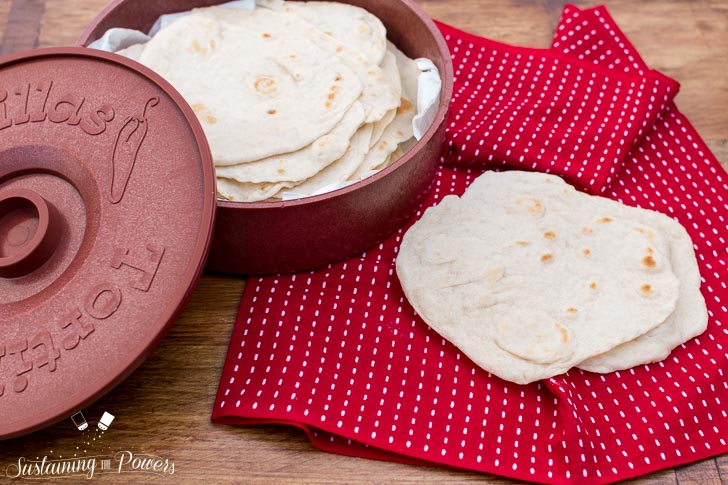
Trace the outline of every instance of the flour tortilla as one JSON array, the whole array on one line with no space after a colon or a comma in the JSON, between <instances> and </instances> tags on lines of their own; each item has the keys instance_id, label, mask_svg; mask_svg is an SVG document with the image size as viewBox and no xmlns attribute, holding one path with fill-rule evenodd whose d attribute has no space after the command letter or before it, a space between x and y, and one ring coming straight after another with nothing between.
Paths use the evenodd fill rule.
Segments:
<instances>
[{"instance_id":1,"label":"flour tortilla","mask_svg":"<svg viewBox=\"0 0 728 485\"><path fill-rule=\"evenodd\" d=\"M416 114L416 110L413 102L403 96L400 107L397 110L394 120L385 129L382 135L373 145L358 168L352 176L351 180L357 180L370 171L374 170L386 162L390 155L397 149L399 144L413 137L413 131L412 120Z\"/></svg>"},{"instance_id":2,"label":"flour tortilla","mask_svg":"<svg viewBox=\"0 0 728 485\"><path fill-rule=\"evenodd\" d=\"M402 97L392 122L385 126L379 137L373 138L370 149L361 165L352 176L350 180L358 180L385 164L392 153L401 145L414 137L413 120L417 114L416 107L418 92L418 77L420 72L415 62L404 54L389 41L387 57L388 62L395 61L398 76L401 80L401 89ZM387 71L392 72L391 68Z\"/></svg>"},{"instance_id":3,"label":"flour tortilla","mask_svg":"<svg viewBox=\"0 0 728 485\"><path fill-rule=\"evenodd\" d=\"M579 193L556 176L515 171L502 173L488 172L477 179L462 197L448 196L436 207L428 209L420 220L405 234L396 263L397 273L408 300L427 323L484 369L508 381L524 384L563 373L579 363L639 337L666 321L676 307L680 284L672 269L669 240L656 228L643 223L643 210L625 206L610 200Z\"/></svg>"},{"instance_id":4,"label":"flour tortilla","mask_svg":"<svg viewBox=\"0 0 728 485\"><path fill-rule=\"evenodd\" d=\"M670 238L671 246L671 260L673 268L680 280L680 292L675 311L658 327L632 341L623 344L603 354L591 358L581 363L577 367L591 372L606 373L660 361L668 357L672 350L679 345L703 333L707 329L708 316L704 298L700 290L701 278L691 240L684 227L676 221L652 212L642 212L644 222L651 225Z\"/></svg>"},{"instance_id":5,"label":"flour tortilla","mask_svg":"<svg viewBox=\"0 0 728 485\"><path fill-rule=\"evenodd\" d=\"M363 123L365 115L361 103L356 102L350 109L339 124L330 132L303 149L290 153L278 155L261 160L242 164L217 167L216 171L217 176L235 180L241 182L261 183L266 182L297 182L305 180L315 175L345 154L349 148L351 139Z\"/></svg>"},{"instance_id":6,"label":"flour tortilla","mask_svg":"<svg viewBox=\"0 0 728 485\"><path fill-rule=\"evenodd\" d=\"M351 46L365 54L370 62L374 64L380 64L385 56L386 48L386 29L379 18L359 7L342 3L319 1L297 2L285 2L282 8L299 16L320 30L338 40Z\"/></svg>"},{"instance_id":7,"label":"flour tortilla","mask_svg":"<svg viewBox=\"0 0 728 485\"><path fill-rule=\"evenodd\" d=\"M401 99L403 90L399 70L397 64L397 60L393 52L387 51L381 66L383 72L387 81ZM374 123L371 139L371 145L374 146L378 140L380 140L385 130L394 120L397 113L398 107L387 112L382 119Z\"/></svg>"},{"instance_id":8,"label":"flour tortilla","mask_svg":"<svg viewBox=\"0 0 728 485\"><path fill-rule=\"evenodd\" d=\"M241 28L235 28L210 16L193 13L172 22L148 42L139 60L171 82L192 106L197 105L207 113L200 118L216 165L231 165L248 162L301 149L333 130L362 93L362 85L356 74L335 56L301 34L289 32L284 36L266 36ZM250 13L240 9L221 9L226 16L233 18Z\"/></svg>"},{"instance_id":9,"label":"flour tortilla","mask_svg":"<svg viewBox=\"0 0 728 485\"><path fill-rule=\"evenodd\" d=\"M344 156L311 178L292 189L293 193L304 196L310 196L325 187L345 181L349 178L362 162L367 153L372 131L372 124L365 124L353 137L349 148Z\"/></svg>"},{"instance_id":10,"label":"flour tortilla","mask_svg":"<svg viewBox=\"0 0 728 485\"><path fill-rule=\"evenodd\" d=\"M217 190L220 197L226 200L237 202L253 202L264 201L273 197L280 192L296 184L288 182L270 183L242 183L234 180L218 177L217 180Z\"/></svg>"},{"instance_id":11,"label":"flour tortilla","mask_svg":"<svg viewBox=\"0 0 728 485\"><path fill-rule=\"evenodd\" d=\"M215 18L230 31L242 29L260 36L270 36L266 39L272 43L282 38L299 38L306 39L328 54L330 58L341 61L355 73L362 85L361 97L359 99L363 104L367 113L366 123L372 123L382 119L388 111L399 106L399 96L386 81L383 70L376 64L369 61L366 55L356 49L324 33L295 13L282 10L273 10L265 8L258 8L252 11L241 9L233 11L216 7L193 10L193 15Z\"/></svg>"}]
</instances>

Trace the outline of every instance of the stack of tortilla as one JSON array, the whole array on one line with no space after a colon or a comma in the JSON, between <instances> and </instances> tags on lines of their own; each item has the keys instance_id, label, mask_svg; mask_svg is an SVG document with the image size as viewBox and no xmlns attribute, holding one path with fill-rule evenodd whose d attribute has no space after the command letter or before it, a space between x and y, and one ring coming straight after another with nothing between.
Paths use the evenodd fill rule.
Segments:
<instances>
[{"instance_id":1,"label":"stack of tortilla","mask_svg":"<svg viewBox=\"0 0 728 485\"><path fill-rule=\"evenodd\" d=\"M201 122L210 145L217 173L219 196L232 201L251 202L279 198L286 190L304 196L348 180L358 180L372 171L383 168L402 155L401 145L412 139L419 71L417 65L386 39L386 28L378 18L361 8L334 2L263 2L263 6L252 10L215 7L196 9L165 26L146 44L133 46L118 53L135 59L159 73L175 86L192 107Z\"/></svg>"},{"instance_id":2,"label":"stack of tortilla","mask_svg":"<svg viewBox=\"0 0 728 485\"><path fill-rule=\"evenodd\" d=\"M605 373L664 360L675 347L706 331L707 311L700 289L701 280L690 236L679 223L660 213L627 206L611 200L578 192L557 176L515 171L502 173L488 172L477 179L461 198L448 196L425 214L404 236L396 264L398 275L407 298L422 318L435 330L458 347L479 366L503 379L522 384L557 375L576 367L592 372Z\"/></svg>"}]
</instances>

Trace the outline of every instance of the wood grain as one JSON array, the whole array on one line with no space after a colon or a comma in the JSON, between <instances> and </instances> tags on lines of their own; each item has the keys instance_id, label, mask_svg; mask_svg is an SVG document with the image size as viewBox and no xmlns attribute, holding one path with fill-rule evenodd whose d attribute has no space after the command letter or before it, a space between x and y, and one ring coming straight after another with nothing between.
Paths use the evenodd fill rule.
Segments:
<instances>
[{"instance_id":1,"label":"wood grain","mask_svg":"<svg viewBox=\"0 0 728 485\"><path fill-rule=\"evenodd\" d=\"M441 468L399 465L333 455L315 450L301 431L275 426L240 428L213 425L209 418L233 323L244 285L244 279L205 274L181 318L151 358L120 386L83 413L94 423L105 410L117 415L106 446L156 454L175 460L175 481L198 484L203 478L210 483L453 483L476 482L497 484L516 483L502 478ZM728 0L655 1L607 0L605 5L651 66L679 80L683 86L676 103L685 112L724 166L728 166L728 39ZM547 48L565 2L560 0L417 0L433 17L471 32L511 44ZM107 2L103 0L0 0L0 29L4 52L38 46L70 45ZM0 473L20 456L73 453L81 436L69 419L48 429L20 439L0 443ZM664 470L625 483L634 484L716 484L728 478L728 455L675 469ZM128 476L103 476L107 483L132 483ZM11 12L29 12L35 8L37 18L21 17ZM578 6L591 6L586 2L577 1ZM145 477L145 482L164 482Z\"/></svg>"}]
</instances>

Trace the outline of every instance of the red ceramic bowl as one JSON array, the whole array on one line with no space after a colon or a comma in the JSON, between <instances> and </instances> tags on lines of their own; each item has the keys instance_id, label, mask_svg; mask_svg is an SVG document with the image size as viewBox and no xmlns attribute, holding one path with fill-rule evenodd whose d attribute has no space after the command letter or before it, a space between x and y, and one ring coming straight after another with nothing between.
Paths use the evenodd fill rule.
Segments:
<instances>
[{"instance_id":1,"label":"red ceramic bowl","mask_svg":"<svg viewBox=\"0 0 728 485\"><path fill-rule=\"evenodd\" d=\"M294 201L250 203L218 201L216 227L207 268L214 271L241 274L283 273L312 269L350 257L371 247L393 233L411 217L429 190L445 140L445 122L452 91L453 70L448 49L439 31L430 18L411 0L347 0L343 2L365 8L380 18L386 26L389 39L411 58L427 57L437 65L443 80L443 89L438 113L433 124L422 139L394 164L376 175L353 185L327 194ZM112 27L122 27L148 31L156 19L162 14L222 3L218 0L114 0L83 33L77 44L86 46Z\"/></svg>"}]
</instances>

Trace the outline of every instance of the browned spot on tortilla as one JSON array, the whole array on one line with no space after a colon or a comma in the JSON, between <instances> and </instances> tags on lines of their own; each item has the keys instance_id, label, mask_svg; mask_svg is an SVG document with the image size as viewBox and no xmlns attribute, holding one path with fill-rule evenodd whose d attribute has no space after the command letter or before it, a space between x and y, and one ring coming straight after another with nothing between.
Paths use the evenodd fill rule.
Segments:
<instances>
[{"instance_id":1,"label":"browned spot on tortilla","mask_svg":"<svg viewBox=\"0 0 728 485\"><path fill-rule=\"evenodd\" d=\"M290 57L288 58L292 59L296 59L297 57L296 55L292 54L288 56Z\"/></svg>"},{"instance_id":2,"label":"browned spot on tortilla","mask_svg":"<svg viewBox=\"0 0 728 485\"><path fill-rule=\"evenodd\" d=\"M333 36L333 33L329 31L325 31L324 33L329 36Z\"/></svg>"},{"instance_id":3,"label":"browned spot on tortilla","mask_svg":"<svg viewBox=\"0 0 728 485\"><path fill-rule=\"evenodd\" d=\"M197 40L195 38L189 46L187 50L191 53L203 54L205 51Z\"/></svg>"},{"instance_id":4,"label":"browned spot on tortilla","mask_svg":"<svg viewBox=\"0 0 728 485\"><path fill-rule=\"evenodd\" d=\"M277 110L273 109L271 109L267 111L267 114L271 115L275 115L277 112Z\"/></svg>"},{"instance_id":5,"label":"browned spot on tortilla","mask_svg":"<svg viewBox=\"0 0 728 485\"><path fill-rule=\"evenodd\" d=\"M202 111L206 110L206 106L202 103L194 103L196 104L192 104L191 107L192 108L194 112Z\"/></svg>"},{"instance_id":6,"label":"browned spot on tortilla","mask_svg":"<svg viewBox=\"0 0 728 485\"><path fill-rule=\"evenodd\" d=\"M359 33L365 33L369 31L369 28L364 24L360 24L357 29Z\"/></svg>"},{"instance_id":7,"label":"browned spot on tortilla","mask_svg":"<svg viewBox=\"0 0 728 485\"><path fill-rule=\"evenodd\" d=\"M546 262L554 259L553 255L551 253L547 253L543 255L542 255L540 259L542 262Z\"/></svg>"},{"instance_id":8,"label":"browned spot on tortilla","mask_svg":"<svg viewBox=\"0 0 728 485\"><path fill-rule=\"evenodd\" d=\"M653 250L651 247L648 247L646 250L648 254L648 255L652 255L654 251Z\"/></svg>"},{"instance_id":9,"label":"browned spot on tortilla","mask_svg":"<svg viewBox=\"0 0 728 485\"><path fill-rule=\"evenodd\" d=\"M647 294L649 294L652 290L651 286L648 284L646 284L641 287L641 289L642 293Z\"/></svg>"},{"instance_id":10,"label":"browned spot on tortilla","mask_svg":"<svg viewBox=\"0 0 728 485\"><path fill-rule=\"evenodd\" d=\"M385 150L388 144L389 143L385 140L379 144L379 149L381 150Z\"/></svg>"},{"instance_id":11,"label":"browned spot on tortilla","mask_svg":"<svg viewBox=\"0 0 728 485\"><path fill-rule=\"evenodd\" d=\"M530 243L526 241L517 241L516 244L523 247L530 245Z\"/></svg>"},{"instance_id":12,"label":"browned spot on tortilla","mask_svg":"<svg viewBox=\"0 0 728 485\"><path fill-rule=\"evenodd\" d=\"M405 98L401 98L401 103L397 110L397 115L402 115L409 112L413 110L413 105L410 101Z\"/></svg>"},{"instance_id":13,"label":"browned spot on tortilla","mask_svg":"<svg viewBox=\"0 0 728 485\"><path fill-rule=\"evenodd\" d=\"M592 289L597 289L597 284L595 282L591 282L589 286Z\"/></svg>"},{"instance_id":14,"label":"browned spot on tortilla","mask_svg":"<svg viewBox=\"0 0 728 485\"><path fill-rule=\"evenodd\" d=\"M592 252L588 249L583 249L582 253L586 256L589 256L591 253Z\"/></svg>"},{"instance_id":15,"label":"browned spot on tortilla","mask_svg":"<svg viewBox=\"0 0 728 485\"><path fill-rule=\"evenodd\" d=\"M653 268L656 266L656 262L653 257L648 255L642 259L642 263L648 268Z\"/></svg>"},{"instance_id":16,"label":"browned spot on tortilla","mask_svg":"<svg viewBox=\"0 0 728 485\"><path fill-rule=\"evenodd\" d=\"M544 233L544 237L552 240L557 238L556 233L552 231L548 231Z\"/></svg>"},{"instance_id":17,"label":"browned spot on tortilla","mask_svg":"<svg viewBox=\"0 0 728 485\"><path fill-rule=\"evenodd\" d=\"M216 43L214 39L211 39L210 42L210 46L213 50L216 46Z\"/></svg>"},{"instance_id":18,"label":"browned spot on tortilla","mask_svg":"<svg viewBox=\"0 0 728 485\"><path fill-rule=\"evenodd\" d=\"M577 313L578 310L576 308L570 307L565 310L569 313Z\"/></svg>"},{"instance_id":19,"label":"browned spot on tortilla","mask_svg":"<svg viewBox=\"0 0 728 485\"><path fill-rule=\"evenodd\" d=\"M614 220L608 217L603 217L598 220L598 222L603 223L609 223L613 221Z\"/></svg>"},{"instance_id":20,"label":"browned spot on tortilla","mask_svg":"<svg viewBox=\"0 0 728 485\"><path fill-rule=\"evenodd\" d=\"M556 325L558 329L561 333L561 339L562 343L566 343L568 340L568 333L566 329L562 326L558 324L556 324Z\"/></svg>"},{"instance_id":21,"label":"browned spot on tortilla","mask_svg":"<svg viewBox=\"0 0 728 485\"><path fill-rule=\"evenodd\" d=\"M592 229L588 227L583 227L582 229L582 233L586 234L590 234L593 233L593 229Z\"/></svg>"},{"instance_id":22,"label":"browned spot on tortilla","mask_svg":"<svg viewBox=\"0 0 728 485\"><path fill-rule=\"evenodd\" d=\"M343 49L342 45L341 47L340 45L338 48L337 46L336 52L341 52Z\"/></svg>"},{"instance_id":23,"label":"browned spot on tortilla","mask_svg":"<svg viewBox=\"0 0 728 485\"><path fill-rule=\"evenodd\" d=\"M531 214L537 217L539 217L543 215L545 211L543 204L539 200L532 197L525 196L517 198L516 202L518 205L524 208Z\"/></svg>"},{"instance_id":24,"label":"browned spot on tortilla","mask_svg":"<svg viewBox=\"0 0 728 485\"><path fill-rule=\"evenodd\" d=\"M208 123L211 124L216 124L217 122L217 118L209 114L207 114L205 118Z\"/></svg>"},{"instance_id":25,"label":"browned spot on tortilla","mask_svg":"<svg viewBox=\"0 0 728 485\"><path fill-rule=\"evenodd\" d=\"M285 169L279 169L278 168L277 173L281 175L285 174Z\"/></svg>"},{"instance_id":26,"label":"browned spot on tortilla","mask_svg":"<svg viewBox=\"0 0 728 485\"><path fill-rule=\"evenodd\" d=\"M331 140L329 138L325 138L318 143L318 144L320 148L324 148L329 145Z\"/></svg>"},{"instance_id":27,"label":"browned spot on tortilla","mask_svg":"<svg viewBox=\"0 0 728 485\"><path fill-rule=\"evenodd\" d=\"M255 80L254 84L255 90L263 94L271 94L277 91L276 80L273 78L266 76L262 76Z\"/></svg>"},{"instance_id":28,"label":"browned spot on tortilla","mask_svg":"<svg viewBox=\"0 0 728 485\"><path fill-rule=\"evenodd\" d=\"M262 37L268 39L266 38L271 38L271 34L267 33L264 33L263 32Z\"/></svg>"},{"instance_id":29,"label":"browned spot on tortilla","mask_svg":"<svg viewBox=\"0 0 728 485\"><path fill-rule=\"evenodd\" d=\"M342 79L342 77L338 75L337 75L335 79L335 82L340 82Z\"/></svg>"}]
</instances>

